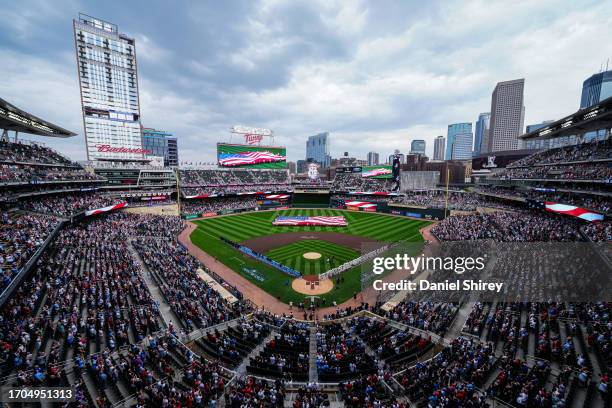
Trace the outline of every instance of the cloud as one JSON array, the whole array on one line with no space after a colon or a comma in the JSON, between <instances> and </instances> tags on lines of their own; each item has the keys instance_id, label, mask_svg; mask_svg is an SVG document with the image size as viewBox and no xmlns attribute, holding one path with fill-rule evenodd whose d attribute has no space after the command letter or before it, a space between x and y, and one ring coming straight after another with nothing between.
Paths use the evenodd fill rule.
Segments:
<instances>
[{"instance_id":1,"label":"cloud","mask_svg":"<svg viewBox=\"0 0 612 408\"><path fill-rule=\"evenodd\" d=\"M446 133L448 123L476 121L478 114L490 110L491 92L498 81L525 77L526 124L561 117L577 109L583 79L598 71L600 64L612 55L612 43L600 40L612 37L612 3L589 1L568 3L555 0L503 2L472 1L408 2L377 2L247 0L228 3L182 3L180 7L160 2L124 4L119 8L110 1L87 12L118 24L121 30L136 37L143 125L172 131L179 137L179 154L186 161L213 161L216 141L229 141L229 127L235 124L272 128L293 161L304 157L306 136L330 130L333 157L345 151L362 158L372 149L385 157L397 148L407 153L412 138L425 138L430 156L435 136ZM0 35L0 76L11 80L0 83L0 91L4 98L64 127L82 132L70 21L79 11L93 8L85 3L67 3L58 11L34 0L14 3L0 19L11 32ZM79 159L84 158L84 146L57 145ZM37 97L45 89L45 98Z\"/></svg>"},{"instance_id":2,"label":"cloud","mask_svg":"<svg viewBox=\"0 0 612 408\"><path fill-rule=\"evenodd\" d=\"M57 139L21 134L20 138L38 141L49 145L58 149L63 153L75 159L85 159L85 143L82 134L83 130L76 65L73 55L63 55L58 59L54 61L18 52L0 47L1 77L11 79L6 81L0 81L0 95L14 105L37 116L74 132L79 135L69 139ZM73 69L65 69L68 65Z\"/></svg>"}]
</instances>

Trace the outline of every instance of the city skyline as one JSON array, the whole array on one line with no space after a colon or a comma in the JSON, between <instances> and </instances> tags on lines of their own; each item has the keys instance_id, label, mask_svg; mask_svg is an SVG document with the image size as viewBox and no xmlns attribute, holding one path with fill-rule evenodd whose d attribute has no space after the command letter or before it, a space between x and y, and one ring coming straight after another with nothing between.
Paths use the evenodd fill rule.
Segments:
<instances>
[{"instance_id":1,"label":"city skyline","mask_svg":"<svg viewBox=\"0 0 612 408\"><path fill-rule=\"evenodd\" d=\"M585 79L595 74L612 52L611 44L590 45L588 38L612 35L612 6L595 2L575 3L560 10L551 3L507 6L473 2L430 4L423 11L420 3L398 3L393 7L381 8L370 2L353 4L240 2L221 7L187 2L179 11L160 2L147 7L137 2L117 8L110 1L103 4L72 3L51 5L40 1L27 1L8 5L0 19L6 28L0 35L1 76L12 79L0 84L0 94L17 105L80 134L74 141L43 141L64 150L77 159L85 159L85 146L71 21L80 11L118 25L120 30L136 40L142 123L153 128L170 129L181 138L181 161L214 161L214 144L229 139L229 127L236 124L273 128L277 143L287 146L290 161L305 157L305 139L319 129L328 129L334 140L331 156L339 157L344 150L363 158L374 144L383 155L403 145L405 134L418 135L427 141L427 155L433 157L433 141L450 123L473 120L490 106L490 95L496 83L511 78L525 77L525 123L538 123L574 111ZM466 15L473 17L459 28L443 31L420 20L423 14L440 21L440 28ZM43 89L47 98L31 98L32 93ZM548 52L550 42L563 38L552 51ZM467 53L469 65L455 57ZM513 21L498 31L499 21ZM429 55L424 61L410 55ZM496 58L477 58L493 53ZM236 20L227 24L227 16Z\"/></svg>"}]
</instances>

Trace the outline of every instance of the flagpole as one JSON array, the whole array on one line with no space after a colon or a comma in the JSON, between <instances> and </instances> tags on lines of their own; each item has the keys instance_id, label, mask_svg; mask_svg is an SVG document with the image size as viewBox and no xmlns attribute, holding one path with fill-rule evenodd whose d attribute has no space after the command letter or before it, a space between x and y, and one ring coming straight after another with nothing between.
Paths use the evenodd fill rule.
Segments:
<instances>
[{"instance_id":1,"label":"flagpole","mask_svg":"<svg viewBox=\"0 0 612 408\"><path fill-rule=\"evenodd\" d=\"M180 189L180 183L179 168L175 169L177 196L177 200L178 214L179 218L181 215L181 208Z\"/></svg>"},{"instance_id":2,"label":"flagpole","mask_svg":"<svg viewBox=\"0 0 612 408\"><path fill-rule=\"evenodd\" d=\"M445 204L445 219L448 215L448 204L449 184L449 174L448 161L446 164L446 185Z\"/></svg>"}]
</instances>

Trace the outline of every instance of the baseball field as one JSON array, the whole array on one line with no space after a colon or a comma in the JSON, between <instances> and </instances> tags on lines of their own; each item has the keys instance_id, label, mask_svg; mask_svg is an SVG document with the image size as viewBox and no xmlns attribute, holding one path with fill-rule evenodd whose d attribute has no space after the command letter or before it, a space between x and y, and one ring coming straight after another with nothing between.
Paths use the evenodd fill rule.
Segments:
<instances>
[{"instance_id":1,"label":"baseball field","mask_svg":"<svg viewBox=\"0 0 612 408\"><path fill-rule=\"evenodd\" d=\"M275 268L246 255L222 241L222 237L246 246L300 272L304 275L317 275L356 258L378 246L397 241L423 243L419 230L429 222L401 217L362 212L354 212L330 209L292 209L288 210L254 212L203 219L195 221L197 227L191 235L191 242L233 270L284 302L297 304L307 297L293 290L291 286L292 278ZM340 304L361 291L360 267L355 267L334 278L334 289L320 296L323 304L329 306L335 301ZM347 219L348 227L299 226L273 226L272 221L279 215L288 216L327 216L342 215ZM415 245L415 252L420 251L421 245Z\"/></svg>"}]
</instances>

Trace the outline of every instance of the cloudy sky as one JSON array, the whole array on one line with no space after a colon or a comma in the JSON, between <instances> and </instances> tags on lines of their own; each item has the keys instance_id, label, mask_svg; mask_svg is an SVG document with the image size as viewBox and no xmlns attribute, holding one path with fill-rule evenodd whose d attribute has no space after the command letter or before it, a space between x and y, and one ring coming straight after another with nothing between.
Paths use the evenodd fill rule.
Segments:
<instances>
[{"instance_id":1,"label":"cloudy sky","mask_svg":"<svg viewBox=\"0 0 612 408\"><path fill-rule=\"evenodd\" d=\"M600 69L612 55L612 2L606 1L396 1L228 1L224 2L78 1L21 0L3 2L0 23L0 96L15 105L78 133L77 137L64 142L38 138L76 159L85 159L85 152L71 20L81 12L118 24L120 31L136 38L143 126L170 130L178 136L181 161L213 161L215 142L229 140L229 126L236 124L274 129L277 144L287 145L289 160L304 159L306 136L323 131L331 132L333 157L345 151L362 158L371 150L386 156L397 148L406 153L413 138L425 138L430 156L435 135L445 135L449 122L474 122L480 112L490 111L491 92L498 81L525 77L526 124L559 118L578 109L582 81Z\"/></svg>"}]
</instances>

